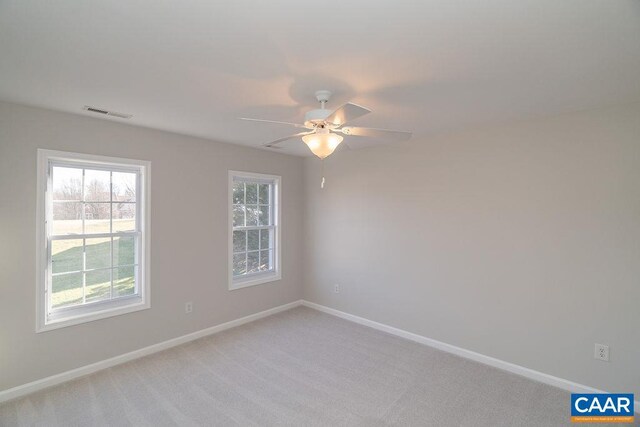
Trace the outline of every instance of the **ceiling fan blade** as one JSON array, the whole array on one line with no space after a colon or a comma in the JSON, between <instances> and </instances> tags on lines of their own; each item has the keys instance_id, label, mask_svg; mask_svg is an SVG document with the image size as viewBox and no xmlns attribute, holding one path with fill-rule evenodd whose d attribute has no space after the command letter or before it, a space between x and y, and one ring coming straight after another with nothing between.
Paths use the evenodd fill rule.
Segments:
<instances>
[{"instance_id":1,"label":"ceiling fan blade","mask_svg":"<svg viewBox=\"0 0 640 427\"><path fill-rule=\"evenodd\" d=\"M303 132L302 132L292 135L273 141L263 144L264 147L273 148L277 148L279 147L274 147L275 145L291 139L295 138L314 133L316 131L314 130L315 131Z\"/></svg>"},{"instance_id":2,"label":"ceiling fan blade","mask_svg":"<svg viewBox=\"0 0 640 427\"><path fill-rule=\"evenodd\" d=\"M358 136L369 137L393 141L405 141L411 138L412 132L392 130L360 127L344 127L338 130L346 135L353 136Z\"/></svg>"},{"instance_id":3,"label":"ceiling fan blade","mask_svg":"<svg viewBox=\"0 0 640 427\"><path fill-rule=\"evenodd\" d=\"M330 123L336 126L341 126L347 122L355 119L367 114L371 112L371 110L353 103L348 103L343 105L330 114L325 120L325 122Z\"/></svg>"},{"instance_id":4,"label":"ceiling fan blade","mask_svg":"<svg viewBox=\"0 0 640 427\"><path fill-rule=\"evenodd\" d=\"M280 124L292 126L300 128L306 128L304 125L300 124L293 123L280 121L267 120L263 119L247 118L241 117L240 120L251 121L267 123Z\"/></svg>"}]
</instances>

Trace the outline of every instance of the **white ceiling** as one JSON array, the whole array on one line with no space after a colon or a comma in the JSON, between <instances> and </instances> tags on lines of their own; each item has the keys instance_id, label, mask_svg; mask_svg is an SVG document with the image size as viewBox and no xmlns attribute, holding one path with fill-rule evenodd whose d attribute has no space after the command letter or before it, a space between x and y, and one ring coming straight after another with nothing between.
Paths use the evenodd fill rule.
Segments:
<instances>
[{"instance_id":1,"label":"white ceiling","mask_svg":"<svg viewBox=\"0 0 640 427\"><path fill-rule=\"evenodd\" d=\"M640 0L432 0L426 1L332 0L317 2L298 0L254 0L58 1L0 0L0 99L82 114L81 107L90 105L135 115L131 120L113 120L229 142L255 146L298 130L235 120L241 116L301 122L306 109L316 108L313 91L326 88L336 92L329 107L352 101L371 108L374 112L351 124L413 131L416 139L436 133L477 125L640 100ZM305 146L297 140L284 144L284 151L294 154L308 154Z\"/></svg>"}]
</instances>

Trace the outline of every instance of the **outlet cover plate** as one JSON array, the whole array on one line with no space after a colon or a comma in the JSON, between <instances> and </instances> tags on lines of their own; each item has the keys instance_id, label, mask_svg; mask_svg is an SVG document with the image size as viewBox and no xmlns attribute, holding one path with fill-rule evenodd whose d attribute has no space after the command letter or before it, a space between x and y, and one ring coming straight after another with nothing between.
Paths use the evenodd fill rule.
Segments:
<instances>
[{"instance_id":1,"label":"outlet cover plate","mask_svg":"<svg viewBox=\"0 0 640 427\"><path fill-rule=\"evenodd\" d=\"M594 358L598 360L605 361L609 362L609 346L601 344L595 344L594 354Z\"/></svg>"}]
</instances>

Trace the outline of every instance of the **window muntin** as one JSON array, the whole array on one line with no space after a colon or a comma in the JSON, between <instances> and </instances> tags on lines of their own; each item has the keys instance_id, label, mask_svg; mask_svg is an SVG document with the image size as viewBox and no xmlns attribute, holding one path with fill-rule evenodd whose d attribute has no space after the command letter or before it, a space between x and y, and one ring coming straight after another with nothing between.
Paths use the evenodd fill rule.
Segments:
<instances>
[{"instance_id":1,"label":"window muntin","mask_svg":"<svg viewBox=\"0 0 640 427\"><path fill-rule=\"evenodd\" d=\"M44 259L41 276L43 285L39 287L39 331L149 307L145 251L147 246L145 228L147 221L143 214L147 212L146 202L148 166L147 162L131 161L116 163L108 160L124 160L92 156L39 150L39 157L45 180L43 217L44 221Z\"/></svg>"},{"instance_id":2,"label":"window muntin","mask_svg":"<svg viewBox=\"0 0 640 427\"><path fill-rule=\"evenodd\" d=\"M239 172L232 172L230 176L231 220L230 253L231 289L237 288L279 279L278 214L278 193L279 177Z\"/></svg>"}]
</instances>

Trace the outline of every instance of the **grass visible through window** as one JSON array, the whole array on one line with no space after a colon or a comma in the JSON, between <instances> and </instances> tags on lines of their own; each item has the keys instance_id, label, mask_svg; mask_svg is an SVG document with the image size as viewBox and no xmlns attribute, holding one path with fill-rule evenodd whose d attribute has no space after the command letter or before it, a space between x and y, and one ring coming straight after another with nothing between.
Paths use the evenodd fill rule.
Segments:
<instances>
[{"instance_id":1,"label":"grass visible through window","mask_svg":"<svg viewBox=\"0 0 640 427\"><path fill-rule=\"evenodd\" d=\"M52 308L75 305L83 303L83 277L85 282L84 289L84 302L91 302L110 299L135 293L135 237L113 237L113 269L111 263L111 238L92 238L86 236L84 248L82 238L76 239L54 240L52 244ZM113 294L111 288L111 281L113 275Z\"/></svg>"}]
</instances>

